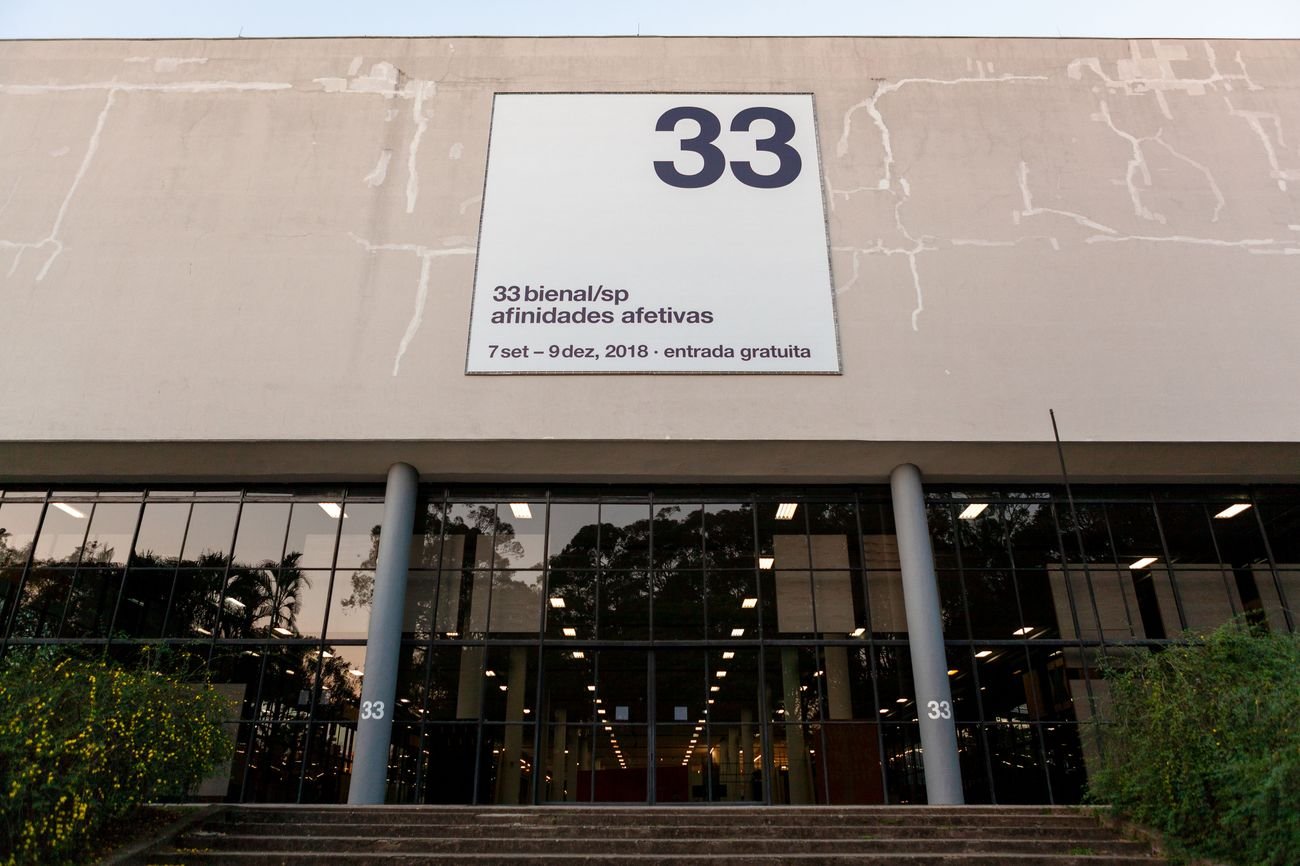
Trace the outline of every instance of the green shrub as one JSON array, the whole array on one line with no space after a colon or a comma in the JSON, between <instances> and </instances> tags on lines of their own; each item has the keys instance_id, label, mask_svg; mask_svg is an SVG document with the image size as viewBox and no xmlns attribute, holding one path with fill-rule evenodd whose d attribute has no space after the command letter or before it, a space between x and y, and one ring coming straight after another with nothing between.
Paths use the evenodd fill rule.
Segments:
<instances>
[{"instance_id":1,"label":"green shrub","mask_svg":"<svg viewBox=\"0 0 1300 866\"><path fill-rule=\"evenodd\" d=\"M81 862L102 828L127 818L142 802L181 797L230 754L231 743L219 723L225 708L222 698L206 686L177 682L155 672L129 670L100 661L81 660L41 651L9 654L0 664L0 861L6 865Z\"/></svg>"},{"instance_id":2,"label":"green shrub","mask_svg":"<svg viewBox=\"0 0 1300 866\"><path fill-rule=\"evenodd\" d=\"M1246 622L1235 622L1183 644L1141 656L1119 670L1108 671L1113 700L1112 723L1101 730L1104 764L1091 781L1090 798L1111 804L1121 815L1164 832L1182 852L1242 864L1300 864L1300 636L1269 634Z\"/></svg>"}]
</instances>

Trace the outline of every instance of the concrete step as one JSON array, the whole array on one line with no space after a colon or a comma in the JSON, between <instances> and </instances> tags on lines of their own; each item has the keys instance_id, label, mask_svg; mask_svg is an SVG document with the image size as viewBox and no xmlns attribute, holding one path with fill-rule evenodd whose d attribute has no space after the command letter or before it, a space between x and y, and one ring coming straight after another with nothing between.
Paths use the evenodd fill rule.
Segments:
<instances>
[{"instance_id":1,"label":"concrete step","mask_svg":"<svg viewBox=\"0 0 1300 866\"><path fill-rule=\"evenodd\" d=\"M1053 807L909 807L767 808L625 807L416 807L232 806L201 817L132 863L159 866L309 866L325 863L392 866L563 864L567 866L742 866L849 866L995 866L1157 866L1147 844L1125 840L1099 822L1096 810Z\"/></svg>"},{"instance_id":2,"label":"concrete step","mask_svg":"<svg viewBox=\"0 0 1300 866\"><path fill-rule=\"evenodd\" d=\"M683 863L704 866L750 866L754 864L795 864L799 866L1156 866L1164 862L1151 857L1062 853L1054 855L997 853L989 855L962 853L934 854L869 853L833 854L737 854L710 856L652 855L625 854L609 855L540 854L535 852L515 855L440 853L436 854L309 852L280 853L219 851L213 852L186 851L153 855L144 861L149 866L206 866L210 864L237 864L241 866L315 866L322 863L339 864L382 864L386 866L443 866L449 864L520 866L538 863L572 866L678 866Z\"/></svg>"},{"instance_id":3,"label":"concrete step","mask_svg":"<svg viewBox=\"0 0 1300 866\"><path fill-rule=\"evenodd\" d=\"M1028 823L1013 827L928 824L919 822L878 827L866 823L827 825L805 823L747 826L736 826L722 820L716 823L701 823L696 817L691 823L650 826L620 822L554 825L461 823L456 824L394 823L379 825L363 822L333 822L318 824L289 824L274 822L210 821L195 829L211 832L271 837L282 835L288 826L298 836L375 835L382 826L382 835L406 838L441 838L449 836L483 836L488 834L528 839L554 837L558 835L600 837L609 839L688 838L702 837L725 839L799 838L860 839L874 835L887 835L894 838L935 838L939 839L1000 838L1011 835L1027 838L1047 837L1070 841L1113 838L1114 834L1093 820L1060 828Z\"/></svg>"},{"instance_id":4,"label":"concrete step","mask_svg":"<svg viewBox=\"0 0 1300 866\"><path fill-rule=\"evenodd\" d=\"M573 857L628 854L670 856L725 856L740 853L765 855L883 853L934 854L957 853L986 854L1006 853L1053 855L1077 848L1094 854L1140 856L1149 853L1149 848L1133 841L1093 840L1083 843L1050 839L940 839L873 837L853 839L644 839L634 840L610 839L598 836L533 839L481 837L411 838L285 835L272 837L232 834L188 833L177 843L176 848L218 851L297 852L314 850L335 855L340 853L463 854L564 854Z\"/></svg>"}]
</instances>

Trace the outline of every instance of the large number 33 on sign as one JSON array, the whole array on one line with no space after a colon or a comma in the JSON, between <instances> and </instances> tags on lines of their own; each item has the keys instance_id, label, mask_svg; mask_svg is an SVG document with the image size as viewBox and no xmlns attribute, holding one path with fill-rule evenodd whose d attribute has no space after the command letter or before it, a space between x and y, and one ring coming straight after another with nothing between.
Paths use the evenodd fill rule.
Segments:
<instances>
[{"instance_id":1,"label":"large number 33 on sign","mask_svg":"<svg viewBox=\"0 0 1300 866\"><path fill-rule=\"evenodd\" d=\"M682 120L694 121L699 127L698 135L680 141L681 150L699 155L703 160L703 167L695 174L682 174L671 160L654 161L654 168L660 180L674 187L691 189L709 186L721 178L727 167L726 157L714 143L721 132L721 124L717 116L702 107L680 106L668 110L659 117L655 130L661 132L674 132ZM794 120L783 111L771 107L755 106L742 110L733 117L730 127L732 132L747 132L756 120L765 120L773 125L773 135L755 142L756 150L773 153L778 159L777 170L769 175L756 172L748 161L731 161L731 173L742 183L753 188L772 189L791 184L800 174L802 162L799 152L789 144L796 131Z\"/></svg>"}]
</instances>

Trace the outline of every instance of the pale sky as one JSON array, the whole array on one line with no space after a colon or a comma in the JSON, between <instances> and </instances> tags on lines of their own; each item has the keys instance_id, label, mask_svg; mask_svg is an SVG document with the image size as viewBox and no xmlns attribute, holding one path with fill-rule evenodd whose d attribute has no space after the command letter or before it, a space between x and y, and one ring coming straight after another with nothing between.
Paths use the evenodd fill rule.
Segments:
<instances>
[{"instance_id":1,"label":"pale sky","mask_svg":"<svg viewBox=\"0 0 1300 866\"><path fill-rule=\"evenodd\" d=\"M964 35L1001 36L1300 38L1300 0L1093 0L1069 3L1050 0L932 0L925 2L866 0L751 0L652 0L494 0L358 2L354 0L131 0L0 0L0 38L312 36L355 35L635 35Z\"/></svg>"}]
</instances>

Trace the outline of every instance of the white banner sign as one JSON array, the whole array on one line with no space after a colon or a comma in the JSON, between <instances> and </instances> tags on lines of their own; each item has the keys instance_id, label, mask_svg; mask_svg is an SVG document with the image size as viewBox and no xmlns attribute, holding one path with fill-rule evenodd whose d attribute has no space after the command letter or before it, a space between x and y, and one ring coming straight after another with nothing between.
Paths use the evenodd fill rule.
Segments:
<instances>
[{"instance_id":1,"label":"white banner sign","mask_svg":"<svg viewBox=\"0 0 1300 866\"><path fill-rule=\"evenodd\" d=\"M497 94L494 103L467 361L467 373L839 373L840 369L813 103L809 94L560 94Z\"/></svg>"}]
</instances>

